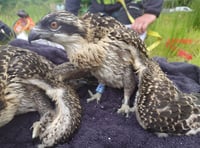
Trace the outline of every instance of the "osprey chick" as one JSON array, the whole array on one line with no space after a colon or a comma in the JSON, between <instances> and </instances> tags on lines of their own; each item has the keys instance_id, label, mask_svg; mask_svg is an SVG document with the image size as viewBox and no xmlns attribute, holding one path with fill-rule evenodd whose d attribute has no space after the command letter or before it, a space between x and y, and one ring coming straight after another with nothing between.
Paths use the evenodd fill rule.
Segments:
<instances>
[{"instance_id":1,"label":"osprey chick","mask_svg":"<svg viewBox=\"0 0 200 148\"><path fill-rule=\"evenodd\" d=\"M155 61L149 59L143 64L146 68L139 72L139 83L138 90L135 101L134 110L136 114L137 119L142 127L147 130L155 133L160 137L164 136L173 135L191 135L200 132L200 94L193 93L187 94L182 92L174 85L172 81L168 79L166 75Z\"/></svg>"},{"instance_id":2,"label":"osprey chick","mask_svg":"<svg viewBox=\"0 0 200 148\"><path fill-rule=\"evenodd\" d=\"M89 69L94 76L101 82L112 87L124 88L124 92L125 106L135 86L133 75L134 71L138 74L139 80L139 84L134 106L133 109L135 112L138 121L143 128L156 133L160 136L165 136L169 134L180 135L189 135L198 133L200 130L200 94L188 94L181 92L165 74L156 62L150 59L146 54L145 47L134 31L125 28L112 18L93 14L87 14L80 19L73 15L67 12L54 12L44 17L32 31L29 37L29 41L41 38L47 39L62 44L65 48L68 54L71 63L80 68Z\"/></svg>"},{"instance_id":3,"label":"osprey chick","mask_svg":"<svg viewBox=\"0 0 200 148\"><path fill-rule=\"evenodd\" d=\"M129 104L129 100L136 86L134 75L133 64L139 64L139 61L142 60L139 55L132 56L135 49L141 50L142 52L146 53L146 49L144 45L136 33L132 30L127 28L113 18L99 14L91 14L89 13L80 18L68 12L64 11L58 12L53 12L43 17L38 23L31 31L29 35L29 41L40 39L46 39L60 44L64 46L68 56L70 62L76 67L81 70L86 70L90 71L92 75L98 79L99 83L116 88L124 88L124 98L123 103L121 107L117 112L128 114L130 110ZM97 100L100 99L100 96L97 95ZM64 64L59 67L65 67ZM66 70L63 74L67 74Z\"/></svg>"},{"instance_id":4,"label":"osprey chick","mask_svg":"<svg viewBox=\"0 0 200 148\"><path fill-rule=\"evenodd\" d=\"M38 137L42 141L41 147L47 147L52 146L68 139L78 126L80 122L81 110L80 104L78 96L75 92L71 87L67 85L57 81L56 77L53 77L52 72L54 65L49 61L35 53L28 50L23 49L11 46L1 46L0 49L0 127L1 127L9 122L13 119L15 115L21 114L33 111L39 112L40 116L40 120L34 123L32 127L33 131L32 138Z\"/></svg>"}]
</instances>

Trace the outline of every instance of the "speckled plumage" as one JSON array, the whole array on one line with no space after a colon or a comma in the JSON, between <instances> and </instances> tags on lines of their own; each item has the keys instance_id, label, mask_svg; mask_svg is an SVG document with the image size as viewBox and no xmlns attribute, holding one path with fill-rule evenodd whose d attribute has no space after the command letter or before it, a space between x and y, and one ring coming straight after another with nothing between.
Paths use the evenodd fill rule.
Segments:
<instances>
[{"instance_id":1,"label":"speckled plumage","mask_svg":"<svg viewBox=\"0 0 200 148\"><path fill-rule=\"evenodd\" d=\"M166 75L161 69L158 64L151 60L148 60L145 65L146 65L146 70L141 71L140 75L139 86L138 94L135 101L135 108L137 118L140 124L143 128L158 134L158 136L179 135L189 135L198 133L200 130L200 94L187 94L182 92L174 85L172 81L168 79Z\"/></svg>"},{"instance_id":2,"label":"speckled plumage","mask_svg":"<svg viewBox=\"0 0 200 148\"><path fill-rule=\"evenodd\" d=\"M33 131L32 138L38 138L42 141L40 147L52 146L62 141L66 141L68 139L78 126L80 122L81 113L81 109L78 95L76 93L69 85L61 83L52 75L52 71L55 66L49 61L35 53L28 50L15 47L11 46L1 46L0 49L0 104L0 127L5 125L13 119L15 115L17 115L33 111L38 111L41 117L40 120L34 123L32 129Z\"/></svg>"},{"instance_id":3,"label":"speckled plumage","mask_svg":"<svg viewBox=\"0 0 200 148\"><path fill-rule=\"evenodd\" d=\"M96 77L100 83L116 88L124 88L124 102L118 112L128 114L129 110L129 100L136 86L134 75L133 64L132 60L135 47L142 51L142 53L146 54L146 49L138 37L137 33L132 30L127 28L113 18L99 14L94 14L88 13L83 16L79 18L68 12L62 11L60 12L53 12L49 14L42 18L38 25L33 28L29 35L29 41L34 40L41 38L53 41L58 43L64 46L67 53L69 59L72 64L79 69L84 70L90 71L92 75ZM140 60L140 55L136 55L134 58Z\"/></svg>"},{"instance_id":4,"label":"speckled plumage","mask_svg":"<svg viewBox=\"0 0 200 148\"><path fill-rule=\"evenodd\" d=\"M94 76L101 82L112 87L122 88L123 86L125 92L124 94L130 97L135 85L132 75L135 71L139 78L138 90L133 109L135 112L138 121L143 128L158 134L160 136L165 136L169 134L179 135L184 134L189 135L198 133L200 130L200 94L187 94L180 91L167 77L160 68L158 64L149 58L146 53L146 48L135 32L126 28L118 22L110 17L106 17L101 15L87 14L81 18L79 18L67 12L54 12L44 17L34 29L29 37L30 41L35 39L44 38L62 44L65 48L72 64L80 68L89 69Z\"/></svg>"}]
</instances>

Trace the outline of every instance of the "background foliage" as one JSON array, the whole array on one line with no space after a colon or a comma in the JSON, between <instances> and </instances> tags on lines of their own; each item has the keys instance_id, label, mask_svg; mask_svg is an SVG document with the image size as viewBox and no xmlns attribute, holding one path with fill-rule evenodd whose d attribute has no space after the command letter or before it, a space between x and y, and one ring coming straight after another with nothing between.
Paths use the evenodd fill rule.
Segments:
<instances>
[{"instance_id":1,"label":"background foliage","mask_svg":"<svg viewBox=\"0 0 200 148\"><path fill-rule=\"evenodd\" d=\"M170 61L185 61L190 63L195 64L200 66L200 20L199 18L200 14L200 10L199 8L200 4L200 0L165 0L164 7L168 9L173 7L182 6L188 6L194 11L190 12L177 12L169 13L163 12L154 24L150 26L150 29L158 32L162 36L162 40L160 44L152 51L148 54L153 57L156 56L166 57ZM23 9L28 12L35 22L36 22L43 16L49 12L55 10L57 4L64 4L64 0L0 0L0 19L12 28L12 26L19 17L15 14L19 9ZM90 0L82 0L80 15L87 11ZM184 57L179 55L179 51L180 49L193 57L189 60ZM145 41L148 46L154 42L156 38L148 37ZM177 48L176 49L169 46L168 42L169 40L176 41L173 46Z\"/></svg>"}]
</instances>

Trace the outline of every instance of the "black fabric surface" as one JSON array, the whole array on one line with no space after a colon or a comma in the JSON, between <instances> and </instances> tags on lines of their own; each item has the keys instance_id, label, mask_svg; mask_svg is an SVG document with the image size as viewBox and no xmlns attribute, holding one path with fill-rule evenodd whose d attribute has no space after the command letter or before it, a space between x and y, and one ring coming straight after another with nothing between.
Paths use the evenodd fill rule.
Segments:
<instances>
[{"instance_id":1,"label":"black fabric surface","mask_svg":"<svg viewBox=\"0 0 200 148\"><path fill-rule=\"evenodd\" d=\"M96 104L96 102L86 103L86 98L89 97L87 90L90 89L94 91L96 86L83 86L78 91L83 110L82 117L82 121L80 127L71 140L67 143L56 146L62 148L196 148L200 147L200 134L192 136L173 136L165 138L159 138L155 135L146 131L140 127L136 119L134 113L128 118L122 115L116 113L117 109L121 106L121 101L123 97L123 91L118 89L110 88L106 88L101 100L101 104ZM40 118L37 113L28 113L24 115L17 116L8 124L0 129L0 148L31 148L36 147L38 141L31 139L31 132L30 128L33 122ZM168 63L165 59L159 58L154 58L160 65L164 72L166 72L168 76L180 89L185 92L200 92L200 69L199 67L184 63ZM51 60L59 59L61 61L66 61L66 58L63 57L63 53L59 51L61 49L53 48L57 51L54 51L52 47L48 47L43 45L30 45L23 41L20 40L12 42L17 46L24 47L32 50L36 49L42 53L44 51L46 56L51 57ZM48 55L55 52L58 53L62 53L62 55L56 54ZM134 97L131 98L134 100Z\"/></svg>"},{"instance_id":2,"label":"black fabric surface","mask_svg":"<svg viewBox=\"0 0 200 148\"><path fill-rule=\"evenodd\" d=\"M61 48L53 47L48 45L36 43L31 43L31 44L28 42L24 40L20 39L14 39L16 40L12 40L9 44L15 46L20 47L31 50L38 53L39 54L46 57L47 59L52 61L52 62L56 64L60 64L66 61L67 61L67 57L65 51L60 49Z\"/></svg>"}]
</instances>

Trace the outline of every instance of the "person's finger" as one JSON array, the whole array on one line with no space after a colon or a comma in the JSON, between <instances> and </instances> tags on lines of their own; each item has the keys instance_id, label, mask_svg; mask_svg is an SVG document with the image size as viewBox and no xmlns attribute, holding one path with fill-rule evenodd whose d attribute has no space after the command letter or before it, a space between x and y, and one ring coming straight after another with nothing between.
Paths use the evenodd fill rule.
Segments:
<instances>
[{"instance_id":1,"label":"person's finger","mask_svg":"<svg viewBox=\"0 0 200 148\"><path fill-rule=\"evenodd\" d=\"M142 33L146 32L148 25L147 23L143 23L143 24L140 31Z\"/></svg>"},{"instance_id":2,"label":"person's finger","mask_svg":"<svg viewBox=\"0 0 200 148\"><path fill-rule=\"evenodd\" d=\"M135 23L132 25L132 29L133 29L140 34L144 33L146 31L147 25L145 23L139 22L141 23Z\"/></svg>"}]
</instances>

